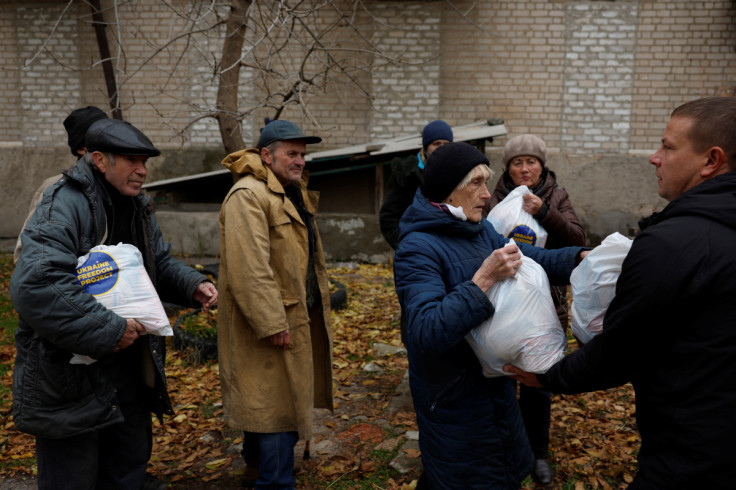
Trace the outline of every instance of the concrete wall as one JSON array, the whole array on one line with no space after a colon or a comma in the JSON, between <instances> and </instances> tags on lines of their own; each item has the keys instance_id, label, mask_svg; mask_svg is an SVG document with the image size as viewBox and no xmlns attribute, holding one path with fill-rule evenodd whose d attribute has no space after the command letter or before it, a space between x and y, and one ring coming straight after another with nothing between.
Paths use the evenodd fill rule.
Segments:
<instances>
[{"instance_id":1,"label":"concrete wall","mask_svg":"<svg viewBox=\"0 0 736 490\"><path fill-rule=\"evenodd\" d=\"M332 213L322 213L316 219L327 262L346 262L387 263L393 256L393 252L382 237L376 214ZM219 255L219 237L218 212L186 212L162 211L156 213L164 238L172 244L171 252L177 255L210 256Z\"/></svg>"},{"instance_id":2,"label":"concrete wall","mask_svg":"<svg viewBox=\"0 0 736 490\"><path fill-rule=\"evenodd\" d=\"M347 18L385 53L374 57L353 48L365 48L343 21L325 41L345 49L334 53L352 60L353 75L370 98L340 78L327 81L319 91L304 95L309 115L292 105L280 117L298 121L306 130L323 136L323 143L309 148L315 151L419 132L427 121L440 117L455 126L495 116L504 120L510 136L526 132L538 133L550 147L550 165L569 194L593 244L611 232L635 233L637 220L666 204L657 197L653 170L645 158L656 150L669 114L676 105L701 96L733 95L736 77L736 4L731 1L652 1L521 0L482 2L471 0L362 1L365 9L351 10L351 0L336 2L352 14ZM0 208L6 218L0 223L0 238L17 235L34 187L47 176L72 163L61 121L72 109L89 104L105 107L105 91L87 4L74 1L64 15L65 2L35 1L5 1L0 4L0 103ZM140 127L166 153L149 163L149 181L218 168L223 155L217 125L210 119L195 119L212 108L217 87L206 60L219 51L221 35L198 35L185 39L197 49L183 51L184 41L166 45L168 39L187 30L187 18L173 14L169 7L189 8L197 28L213 16L196 8L210 2L139 0L117 4L121 30L108 29L125 118ZM245 72L240 96L245 109L263 95L264 87L250 82L259 74ZM330 185L331 193L346 189L344 197L329 196L325 202L345 202L345 214L363 214L369 206L361 201L360 209L350 209L350 186ZM247 145L254 142L265 111L256 112L243 123ZM496 165L505 138L497 138L486 150ZM124 42L125 50L116 48L116 35ZM322 23L336 19L325 11Z\"/></svg>"},{"instance_id":3,"label":"concrete wall","mask_svg":"<svg viewBox=\"0 0 736 490\"><path fill-rule=\"evenodd\" d=\"M0 151L2 158L0 178L0 208L4 217L0 222L0 237L5 238L17 236L28 214L32 197L40 184L47 178L60 173L65 168L72 166L75 160L69 151L65 153L60 149L42 148L34 148L5 148Z\"/></svg>"}]
</instances>

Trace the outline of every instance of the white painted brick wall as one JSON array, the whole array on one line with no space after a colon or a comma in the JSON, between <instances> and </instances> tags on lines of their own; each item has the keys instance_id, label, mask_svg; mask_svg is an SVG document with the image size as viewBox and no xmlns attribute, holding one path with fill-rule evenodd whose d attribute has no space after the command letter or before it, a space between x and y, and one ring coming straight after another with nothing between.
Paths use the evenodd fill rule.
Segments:
<instances>
[{"instance_id":1,"label":"white painted brick wall","mask_svg":"<svg viewBox=\"0 0 736 490\"><path fill-rule=\"evenodd\" d=\"M378 57L371 62L365 54L342 54L342 61L356 64L351 74L372 94L370 101L339 75L307 97L309 114L289 106L282 115L323 136L325 148L365 142L370 139L416 133L431 119L442 118L455 125L493 117L503 118L511 134L533 131L545 139L549 146L568 153L624 154L648 151L657 145L670 110L688 100L705 95L733 95L736 77L735 31L736 17L731 0L701 2L640 0L610 2L561 0L493 1L454 0L454 8L441 1L369 1L349 18L369 38L392 55L415 61L431 58L428 63L390 64ZM106 110L106 92L87 4L74 2L45 49L29 67L17 69L35 54L53 28L66 2L14 2L0 5L0 103L0 145L61 146L67 141L61 122L71 109L92 103ZM160 148L221 147L216 121L203 118L181 132L193 117L212 109L217 89L212 77L211 54L219 52L222 35L194 35L189 41L195 48L183 54L184 39L165 47L166 40L185 31L185 18L173 14L166 5L187 6L189 1L138 0L119 4L120 30L108 10L107 20L113 23L108 32L120 84L123 115L149 135ZM245 121L243 132L249 144L254 143L264 116L273 116L273 110L260 110ZM356 35L342 22L328 40L349 49L360 45ZM244 108L263 96L246 81L254 75L243 72L240 95ZM155 62L137 70L143 60L159 49ZM120 52L114 39L119 34L127 48ZM199 19L204 26L214 14ZM335 3L347 10L348 0Z\"/></svg>"},{"instance_id":2,"label":"white painted brick wall","mask_svg":"<svg viewBox=\"0 0 736 490\"><path fill-rule=\"evenodd\" d=\"M441 4L436 2L373 2L372 13L378 17L378 23L374 34L379 48L404 62L393 64L378 58L372 68L373 106L370 134L371 138L390 138L403 135L420 133L425 124L441 117L440 108L441 89L440 82L440 54ZM421 60L429 60L420 64Z\"/></svg>"}]
</instances>

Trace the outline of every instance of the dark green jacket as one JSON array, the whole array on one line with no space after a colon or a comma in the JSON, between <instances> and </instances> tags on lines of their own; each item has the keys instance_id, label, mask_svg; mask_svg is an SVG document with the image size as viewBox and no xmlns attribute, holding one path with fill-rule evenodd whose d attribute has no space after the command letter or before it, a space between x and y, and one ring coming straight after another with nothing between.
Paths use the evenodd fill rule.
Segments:
<instances>
[{"instance_id":1,"label":"dark green jacket","mask_svg":"<svg viewBox=\"0 0 736 490\"><path fill-rule=\"evenodd\" d=\"M81 160L65 176L47 190L22 235L23 249L11 279L11 295L20 319L15 341L17 353L13 377L13 419L18 430L46 438L68 437L123 421L111 377L114 362L113 349L125 332L126 320L100 305L93 296L85 292L76 277L77 259L104 240L108 231L104 203L111 200L103 186L96 182L90 165ZM156 222L147 195L134 198L136 208L133 227L147 270L163 301L194 306L192 298L197 286L207 278L173 258ZM149 347L148 376L153 379L155 395L151 409L160 417L165 413L172 413L164 376L165 342L163 337L145 336L136 342L145 342ZM89 365L69 365L72 353L87 355L99 361Z\"/></svg>"}]
</instances>

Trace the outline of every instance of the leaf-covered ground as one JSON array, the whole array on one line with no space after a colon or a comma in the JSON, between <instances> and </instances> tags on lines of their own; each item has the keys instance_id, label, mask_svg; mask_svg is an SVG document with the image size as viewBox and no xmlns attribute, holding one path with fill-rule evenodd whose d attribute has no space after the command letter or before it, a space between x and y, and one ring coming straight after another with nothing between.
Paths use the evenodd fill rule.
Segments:
<instances>
[{"instance_id":1,"label":"leaf-covered ground","mask_svg":"<svg viewBox=\"0 0 736 490\"><path fill-rule=\"evenodd\" d=\"M418 476L417 465L408 465L409 473L400 473L389 463L399 457L409 462L420 460L416 445L406 444L407 432L416 431L416 421L410 406L393 406L394 394L406 371L407 363L405 354L385 355L375 349L380 344L400 346L398 326L399 315L390 266L362 266L330 268L330 276L345 286L348 293L347 308L333 312L334 346L335 411L317 410L315 418L315 437L310 443L308 460L297 460L298 488L372 488L390 489L413 488ZM149 472L171 483L172 488L190 489L219 488L242 488L244 466L238 452L241 435L223 425L217 362L196 362L191 353L170 348L167 360L167 371L170 393L177 414L161 423L154 421L154 450ZM640 443L636 431L632 388L628 385L617 389L582 395L553 397L552 462L557 472L555 487L568 489L625 488L636 472L635 457ZM12 335L17 320L8 295L8 283L12 268L11 256L0 254L0 433L0 481L34 476L35 468L34 443L31 437L15 431L11 416L11 385L14 351ZM300 455L306 449L303 440L297 447ZM528 478L522 488L535 488Z\"/></svg>"}]
</instances>

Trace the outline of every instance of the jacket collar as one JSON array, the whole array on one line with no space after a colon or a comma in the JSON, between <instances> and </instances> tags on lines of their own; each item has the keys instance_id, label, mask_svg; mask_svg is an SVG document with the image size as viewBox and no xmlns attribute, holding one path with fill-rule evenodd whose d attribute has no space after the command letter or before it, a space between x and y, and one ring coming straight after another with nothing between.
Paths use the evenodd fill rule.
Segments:
<instances>
[{"instance_id":1,"label":"jacket collar","mask_svg":"<svg viewBox=\"0 0 736 490\"><path fill-rule=\"evenodd\" d=\"M529 190L537 196L544 198L548 196L556 185L556 176L554 172L550 170L545 166L542 171L539 183L532 189ZM502 198L507 196L516 186L513 182L507 168L498 181L494 192L498 193Z\"/></svg>"},{"instance_id":2,"label":"jacket collar","mask_svg":"<svg viewBox=\"0 0 736 490\"><path fill-rule=\"evenodd\" d=\"M95 192L105 204L111 204L111 199L105 186L96 182L95 174L97 171L81 157L70 170L62 172L67 176L67 178L83 189L84 193L92 200L91 193ZM134 198L134 202L137 209L142 209L149 203L150 197L142 192Z\"/></svg>"},{"instance_id":3,"label":"jacket collar","mask_svg":"<svg viewBox=\"0 0 736 490\"><path fill-rule=\"evenodd\" d=\"M249 148L232 153L223 159L222 164L231 171L235 183L247 175L251 175L257 179L263 181L271 192L281 195L285 200L285 192L283 186L269 167L262 162L260 155L260 151L256 148ZM316 215L317 211L319 193L315 191L308 191L307 186L309 177L309 173L305 170L298 185L302 192L306 209L312 215ZM293 212L298 218L298 214L294 208Z\"/></svg>"},{"instance_id":4,"label":"jacket collar","mask_svg":"<svg viewBox=\"0 0 736 490\"><path fill-rule=\"evenodd\" d=\"M698 216L712 221L721 223L736 230L736 199L732 199L736 191L736 172L728 172L696 185L673 200L660 212L656 212L640 221L639 226L642 231L648 227L677 216Z\"/></svg>"},{"instance_id":5,"label":"jacket collar","mask_svg":"<svg viewBox=\"0 0 736 490\"><path fill-rule=\"evenodd\" d=\"M453 236L460 236L470 238L475 236L482 232L483 228L483 220L477 223L467 221L463 221L445 212L427 200L419 189L415 195L413 203L405 212L400 221L400 240L413 231L430 232Z\"/></svg>"}]
</instances>

